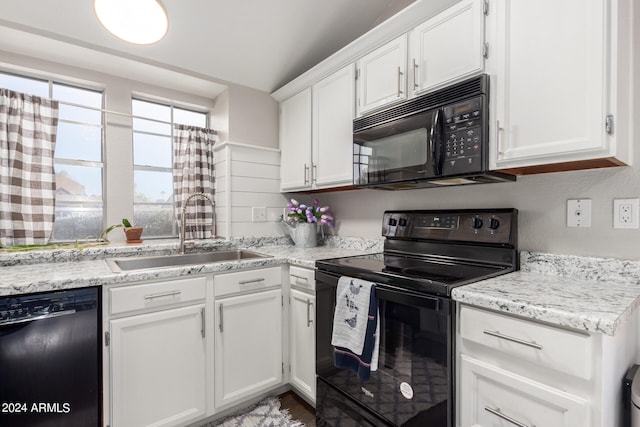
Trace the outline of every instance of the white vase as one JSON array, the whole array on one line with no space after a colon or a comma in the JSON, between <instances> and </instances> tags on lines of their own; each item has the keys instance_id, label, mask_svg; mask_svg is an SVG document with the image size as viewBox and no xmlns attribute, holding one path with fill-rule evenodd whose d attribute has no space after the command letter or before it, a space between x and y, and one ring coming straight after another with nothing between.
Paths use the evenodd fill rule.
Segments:
<instances>
[{"instance_id":1,"label":"white vase","mask_svg":"<svg viewBox=\"0 0 640 427\"><path fill-rule=\"evenodd\" d=\"M292 231L292 235L294 242L296 246L305 248L309 247L313 247L317 246L317 225L314 223L297 223Z\"/></svg>"}]
</instances>

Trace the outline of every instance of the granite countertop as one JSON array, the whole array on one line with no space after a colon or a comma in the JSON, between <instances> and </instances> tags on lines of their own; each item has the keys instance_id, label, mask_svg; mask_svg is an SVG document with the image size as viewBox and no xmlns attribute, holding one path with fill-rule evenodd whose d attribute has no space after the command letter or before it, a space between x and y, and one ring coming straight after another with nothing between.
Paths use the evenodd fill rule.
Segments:
<instances>
[{"instance_id":1,"label":"granite countertop","mask_svg":"<svg viewBox=\"0 0 640 427\"><path fill-rule=\"evenodd\" d=\"M131 246L121 245L88 249L80 251L60 250L23 253L1 254L0 259L2 270L0 277L0 296L95 286L131 283L143 281L168 279L198 274L203 274L288 264L314 269L316 259L357 255L382 251L381 242L367 239L332 239L325 245L312 248L298 248L290 244L287 239L255 238L243 238L230 241L220 240L199 244L196 250L201 251L240 248L261 253L272 257L224 262L114 273L108 266L105 259L110 258L137 256L152 256L177 252L177 242L156 242L152 244Z\"/></svg>"},{"instance_id":2,"label":"granite countertop","mask_svg":"<svg viewBox=\"0 0 640 427\"><path fill-rule=\"evenodd\" d=\"M614 335L640 305L640 261L636 261L556 255L521 251L521 271L456 288L452 291L452 298L459 302L584 331ZM268 238L245 238L211 241L198 244L196 251L205 251L236 248L246 249L272 256L267 258L145 270L114 274L105 262L105 258L153 255L176 253L177 243L172 241L132 246L121 245L86 249L81 251L63 250L33 253L1 254L0 296L93 286L120 284L175 278L193 275L288 264L314 269L315 260L382 252L382 240L332 237L326 240L325 245L312 248L301 248L291 245L287 237Z\"/></svg>"},{"instance_id":3,"label":"granite countertop","mask_svg":"<svg viewBox=\"0 0 640 427\"><path fill-rule=\"evenodd\" d=\"M614 335L640 305L640 261L630 261L622 260L545 254L522 251L521 256L521 270L491 279L456 288L452 292L452 298L459 302L585 331Z\"/></svg>"}]
</instances>

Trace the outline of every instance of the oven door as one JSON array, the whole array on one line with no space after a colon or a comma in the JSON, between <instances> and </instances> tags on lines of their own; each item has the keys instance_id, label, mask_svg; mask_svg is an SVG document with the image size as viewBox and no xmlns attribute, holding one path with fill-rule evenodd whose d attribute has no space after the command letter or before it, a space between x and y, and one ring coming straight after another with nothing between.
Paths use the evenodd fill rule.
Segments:
<instances>
[{"instance_id":1,"label":"oven door","mask_svg":"<svg viewBox=\"0 0 640 427\"><path fill-rule=\"evenodd\" d=\"M380 330L379 367L366 382L360 381L355 373L334 367L331 339L338 276L319 271L316 274L316 329L317 410L317 424L328 426L345 426L376 425L449 427L453 425L452 399L453 321L451 300L433 296L415 294L387 285L377 285L376 292L379 300Z\"/></svg>"},{"instance_id":2,"label":"oven door","mask_svg":"<svg viewBox=\"0 0 640 427\"><path fill-rule=\"evenodd\" d=\"M435 109L376 125L354 133L353 138L354 170L354 185L371 186L390 183L419 180L440 176L442 168L442 135L441 110Z\"/></svg>"}]
</instances>

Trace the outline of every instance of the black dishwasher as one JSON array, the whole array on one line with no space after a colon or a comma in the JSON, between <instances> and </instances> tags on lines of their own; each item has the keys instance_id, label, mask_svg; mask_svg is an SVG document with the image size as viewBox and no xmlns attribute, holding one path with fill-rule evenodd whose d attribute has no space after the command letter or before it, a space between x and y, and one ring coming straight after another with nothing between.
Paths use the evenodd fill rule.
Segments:
<instances>
[{"instance_id":1,"label":"black dishwasher","mask_svg":"<svg viewBox=\"0 0 640 427\"><path fill-rule=\"evenodd\" d=\"M0 426L57 427L89 427L102 425L102 360L100 340L101 332L101 294L98 287L2 297L0 297Z\"/></svg>"}]
</instances>

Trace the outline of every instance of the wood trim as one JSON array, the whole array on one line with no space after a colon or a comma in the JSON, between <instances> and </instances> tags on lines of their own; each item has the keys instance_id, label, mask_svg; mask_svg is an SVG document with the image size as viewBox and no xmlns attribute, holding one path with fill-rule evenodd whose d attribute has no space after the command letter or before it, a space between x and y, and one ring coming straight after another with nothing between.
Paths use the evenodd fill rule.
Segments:
<instances>
[{"instance_id":1,"label":"wood trim","mask_svg":"<svg viewBox=\"0 0 640 427\"><path fill-rule=\"evenodd\" d=\"M495 171L516 175L526 175L547 173L593 169L622 166L628 166L628 165L613 157L604 158L587 160L557 163L543 165L527 166L503 169L498 169Z\"/></svg>"}]
</instances>

